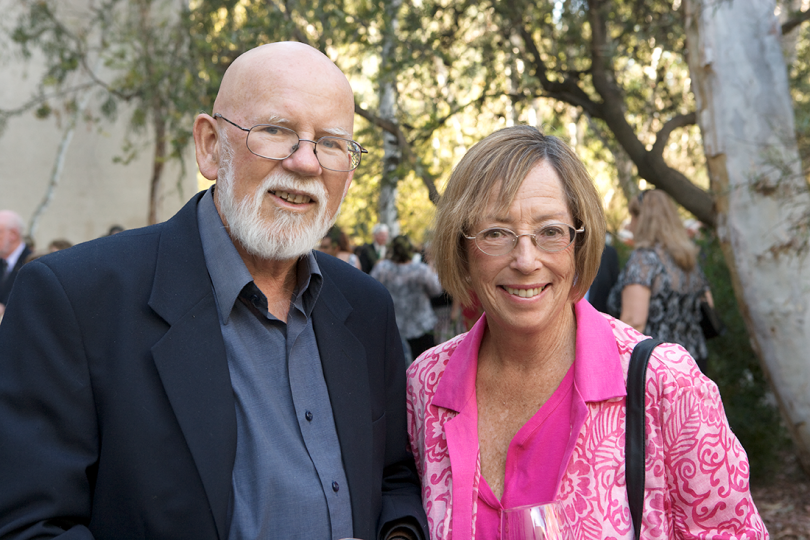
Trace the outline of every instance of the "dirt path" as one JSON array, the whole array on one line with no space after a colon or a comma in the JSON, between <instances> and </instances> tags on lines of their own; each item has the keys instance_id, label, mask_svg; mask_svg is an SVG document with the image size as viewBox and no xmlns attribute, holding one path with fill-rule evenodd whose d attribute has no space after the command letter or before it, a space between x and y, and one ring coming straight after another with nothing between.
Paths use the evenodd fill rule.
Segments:
<instances>
[{"instance_id":1,"label":"dirt path","mask_svg":"<svg viewBox=\"0 0 810 540\"><path fill-rule=\"evenodd\" d=\"M784 466L767 485L752 485L752 496L769 531L771 540L810 540L810 478L799 468L795 455L789 454L784 457Z\"/></svg>"}]
</instances>

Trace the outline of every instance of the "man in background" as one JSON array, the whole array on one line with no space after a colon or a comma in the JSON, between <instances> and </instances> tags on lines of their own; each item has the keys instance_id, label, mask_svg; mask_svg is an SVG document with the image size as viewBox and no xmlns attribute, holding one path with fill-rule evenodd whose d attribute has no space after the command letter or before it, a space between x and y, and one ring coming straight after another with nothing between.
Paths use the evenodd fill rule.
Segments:
<instances>
[{"instance_id":1,"label":"man in background","mask_svg":"<svg viewBox=\"0 0 810 540\"><path fill-rule=\"evenodd\" d=\"M380 260L385 258L387 249L387 245L389 234L389 229L387 225L379 223L373 227L372 231L373 239L372 243L363 244L358 251L358 256L360 260L362 270L366 273L370 273L375 264Z\"/></svg>"},{"instance_id":2,"label":"man in background","mask_svg":"<svg viewBox=\"0 0 810 540\"><path fill-rule=\"evenodd\" d=\"M9 297L12 286L20 269L32 251L23 241L24 233L24 222L18 214L10 210L0 210L0 315L2 315Z\"/></svg>"},{"instance_id":3,"label":"man in background","mask_svg":"<svg viewBox=\"0 0 810 540\"><path fill-rule=\"evenodd\" d=\"M592 306L601 312L608 313L607 305L607 301L610 291L617 281L620 270L618 254L614 247L606 243L602 254L599 268L595 279L586 295L586 299L590 302Z\"/></svg>"},{"instance_id":4,"label":"man in background","mask_svg":"<svg viewBox=\"0 0 810 540\"><path fill-rule=\"evenodd\" d=\"M406 431L404 363L392 302L384 287L337 259L311 250L333 223L364 149L352 140L354 101L348 81L328 57L301 43L272 43L246 52L225 73L211 115L201 113L193 123L198 169L216 185L197 195L169 221L143 229L130 230L44 256L24 267L0 332L0 538L219 539L270 538L311 540L344 538L421 540L427 537L426 522Z\"/></svg>"}]
</instances>

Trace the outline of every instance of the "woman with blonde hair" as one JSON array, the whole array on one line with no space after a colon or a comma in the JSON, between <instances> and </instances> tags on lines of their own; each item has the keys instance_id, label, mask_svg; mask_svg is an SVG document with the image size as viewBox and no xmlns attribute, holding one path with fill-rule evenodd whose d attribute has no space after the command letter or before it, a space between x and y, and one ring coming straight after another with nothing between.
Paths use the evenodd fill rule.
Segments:
<instances>
[{"instance_id":1,"label":"woman with blonde hair","mask_svg":"<svg viewBox=\"0 0 810 540\"><path fill-rule=\"evenodd\" d=\"M507 510L555 501L559 502L577 540L632 540L634 531L626 487L625 461L626 377L631 351L646 337L620 321L597 311L584 299L600 264L606 229L601 200L583 163L563 141L529 126L514 126L495 132L471 148L455 168L438 205L432 245L436 267L444 289L465 305L476 297L485 311L471 330L425 352L408 368L408 428L432 540L502 539L501 518ZM647 436L641 538L666 540L706 538L768 538L748 489L748 462L742 447L728 426L716 385L702 374L686 349L668 342L657 347L649 360L645 387Z\"/></svg>"},{"instance_id":2,"label":"woman with blonde hair","mask_svg":"<svg viewBox=\"0 0 810 540\"><path fill-rule=\"evenodd\" d=\"M634 235L634 250L611 292L608 302L609 311L640 332L662 340L681 344L696 360L702 371L706 371L707 348L700 324L701 319L700 302L704 297L713 305L707 281L697 261L698 248L690 239L671 198L661 190L647 190L632 199L629 206L631 218L629 229Z\"/></svg>"}]
</instances>

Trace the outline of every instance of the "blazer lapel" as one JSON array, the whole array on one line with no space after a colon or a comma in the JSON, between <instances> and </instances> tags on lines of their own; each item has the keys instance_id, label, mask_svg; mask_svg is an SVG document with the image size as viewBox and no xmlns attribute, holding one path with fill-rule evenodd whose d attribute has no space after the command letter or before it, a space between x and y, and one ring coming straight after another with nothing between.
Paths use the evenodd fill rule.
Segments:
<instances>
[{"instance_id":1,"label":"blazer lapel","mask_svg":"<svg viewBox=\"0 0 810 540\"><path fill-rule=\"evenodd\" d=\"M328 390L352 502L352 515L356 530L365 523L373 522L368 505L363 502L370 500L371 478L371 468L367 462L372 451L371 412L370 392L368 386L366 350L344 323L353 309L324 271L324 284L318 301L313 311L313 326Z\"/></svg>"},{"instance_id":2,"label":"blazer lapel","mask_svg":"<svg viewBox=\"0 0 810 540\"><path fill-rule=\"evenodd\" d=\"M211 284L206 267L196 217L199 194L165 225L158 250L156 272L149 304L171 327L152 349L154 361L175 414L199 472L214 518L220 539L228 537L228 510L237 437L235 410L225 348L221 332Z\"/></svg>"}]
</instances>

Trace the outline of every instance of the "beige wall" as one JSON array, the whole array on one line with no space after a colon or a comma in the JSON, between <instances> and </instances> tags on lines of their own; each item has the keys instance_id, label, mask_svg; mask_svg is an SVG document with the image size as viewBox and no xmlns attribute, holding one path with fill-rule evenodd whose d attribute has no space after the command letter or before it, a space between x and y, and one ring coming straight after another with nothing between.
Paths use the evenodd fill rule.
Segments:
<instances>
[{"instance_id":1,"label":"beige wall","mask_svg":"<svg viewBox=\"0 0 810 540\"><path fill-rule=\"evenodd\" d=\"M147 222L152 149L149 136L142 137L143 147L138 158L127 165L113 163L113 157L120 156L129 116L125 110L121 110L117 122L79 123L67 152L60 181L54 191L52 200L40 219L34 237L37 247L44 248L54 238L65 238L74 243L85 241L105 234L111 225L120 224L127 228L144 226ZM10 120L0 138L0 209L14 209L28 223L45 195L67 123L65 118L60 122L53 116L45 120L38 120L31 111ZM4 56L0 68L0 108L10 110L21 106L30 99L41 74L41 61L35 58L28 62ZM175 162L165 168L158 217L162 221L174 214L197 190L196 167L191 146L186 161L186 172L180 178L180 168ZM15 0L0 0L0 8L4 13L13 12ZM98 108L98 97L90 99L89 111ZM9 50L6 43L0 42L2 50Z\"/></svg>"}]
</instances>

